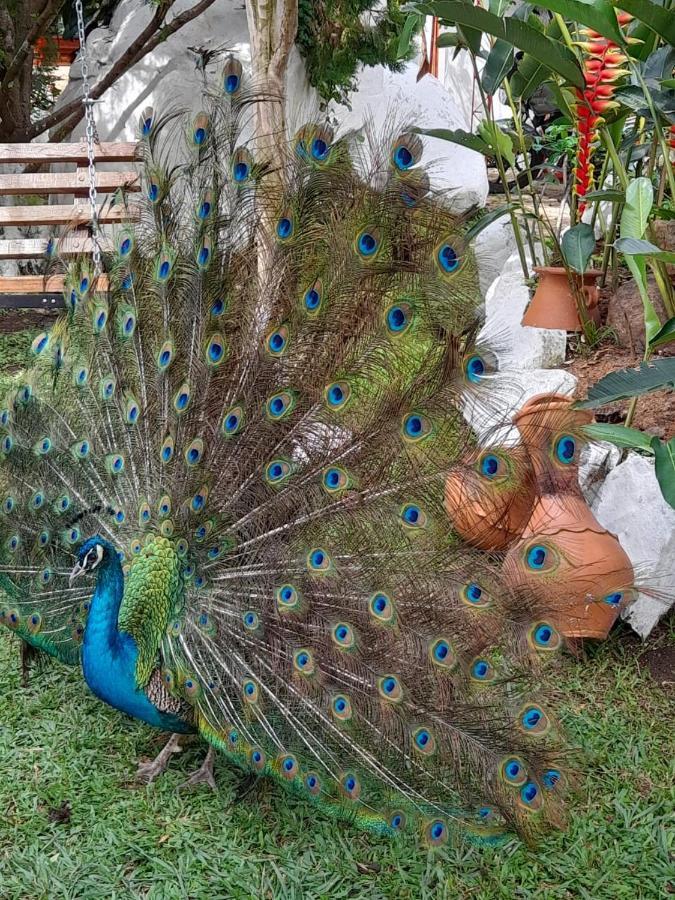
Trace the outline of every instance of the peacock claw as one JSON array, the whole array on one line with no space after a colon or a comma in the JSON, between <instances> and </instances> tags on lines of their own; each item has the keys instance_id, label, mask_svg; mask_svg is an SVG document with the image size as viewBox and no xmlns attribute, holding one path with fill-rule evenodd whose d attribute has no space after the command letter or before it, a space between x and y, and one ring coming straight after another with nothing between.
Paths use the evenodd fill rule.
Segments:
<instances>
[{"instance_id":1,"label":"peacock claw","mask_svg":"<svg viewBox=\"0 0 675 900\"><path fill-rule=\"evenodd\" d=\"M172 755L181 751L179 734L173 734L155 759L149 762L139 764L134 779L136 783L147 785L151 784L154 780L166 770Z\"/></svg>"},{"instance_id":2,"label":"peacock claw","mask_svg":"<svg viewBox=\"0 0 675 900\"><path fill-rule=\"evenodd\" d=\"M210 746L207 754L200 768L190 775L184 783L180 785L179 790L196 787L197 785L206 784L215 792L217 787L213 769L215 754L214 748Z\"/></svg>"}]
</instances>

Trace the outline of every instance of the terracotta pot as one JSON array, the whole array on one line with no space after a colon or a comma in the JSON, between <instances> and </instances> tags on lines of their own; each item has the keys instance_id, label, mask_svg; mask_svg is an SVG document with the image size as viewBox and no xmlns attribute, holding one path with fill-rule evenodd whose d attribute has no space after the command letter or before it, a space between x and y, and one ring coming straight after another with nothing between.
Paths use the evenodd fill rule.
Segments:
<instances>
[{"instance_id":1,"label":"terracotta pot","mask_svg":"<svg viewBox=\"0 0 675 900\"><path fill-rule=\"evenodd\" d=\"M594 420L592 411L571 408L574 401L569 397L559 394L539 394L529 399L512 419L518 429L530 458L537 489L541 493L571 492L580 495L578 480L578 464L580 450L585 441L581 428Z\"/></svg>"},{"instance_id":2,"label":"terracotta pot","mask_svg":"<svg viewBox=\"0 0 675 900\"><path fill-rule=\"evenodd\" d=\"M484 550L503 550L520 536L531 514L535 498L535 485L529 456L525 446L511 447L492 447L467 454L461 462L450 471L445 481L445 508L458 534L472 545Z\"/></svg>"},{"instance_id":3,"label":"terracotta pot","mask_svg":"<svg viewBox=\"0 0 675 900\"><path fill-rule=\"evenodd\" d=\"M581 496L570 494L542 495L535 505L521 540L508 551L503 564L504 580L526 608L530 608L533 614L549 621L567 638L605 638L623 606L632 598L634 575L630 561L616 537L601 526Z\"/></svg>"},{"instance_id":4,"label":"terracotta pot","mask_svg":"<svg viewBox=\"0 0 675 900\"><path fill-rule=\"evenodd\" d=\"M529 304L522 319L522 325L548 329L556 329L577 332L583 330L573 293L570 286L567 271L561 267L535 267L534 271L539 275L536 291ZM602 272L589 270L582 275L573 275L579 285L584 297L589 318L599 324L599 311L598 306L599 290L595 282Z\"/></svg>"}]
</instances>

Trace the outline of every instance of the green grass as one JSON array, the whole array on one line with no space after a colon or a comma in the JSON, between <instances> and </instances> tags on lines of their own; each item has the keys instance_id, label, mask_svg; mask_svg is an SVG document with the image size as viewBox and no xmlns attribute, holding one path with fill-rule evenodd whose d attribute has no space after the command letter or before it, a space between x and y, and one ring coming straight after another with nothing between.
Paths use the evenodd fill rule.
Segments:
<instances>
[{"instance_id":1,"label":"green grass","mask_svg":"<svg viewBox=\"0 0 675 900\"><path fill-rule=\"evenodd\" d=\"M672 775L672 700L637 666L638 640L621 632L580 662L568 660L559 689L563 698L562 715L571 738L585 750L579 789L570 801L571 821L568 831L549 836L536 852L514 840L499 848L479 848L458 840L441 851L426 853L412 837L395 842L375 839L346 826L322 820L315 810L267 782L241 801L233 801L241 776L221 760L217 767L218 791L178 792L178 786L199 763L203 751L197 744L173 759L169 772L148 788L128 787L138 757L155 755L161 736L100 703L88 693L78 672L47 661L25 690L20 687L17 644L6 632L0 638L1 703L0 708L0 892L1 900L75 898L149 898L153 900L238 900L242 898L392 898L398 900L425 898L475 898L479 900L573 898L608 900L662 898L675 889L672 862L672 816L675 803ZM64 803L71 813L67 821L51 821ZM663 628L659 640L669 639Z\"/></svg>"}]
</instances>

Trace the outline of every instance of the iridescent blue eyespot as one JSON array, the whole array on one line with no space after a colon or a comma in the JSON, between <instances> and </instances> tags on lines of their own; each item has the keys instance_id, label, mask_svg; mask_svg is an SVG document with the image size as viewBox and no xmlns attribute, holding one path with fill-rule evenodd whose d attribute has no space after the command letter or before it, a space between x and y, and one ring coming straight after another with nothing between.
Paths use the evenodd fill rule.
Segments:
<instances>
[{"instance_id":1,"label":"iridescent blue eyespot","mask_svg":"<svg viewBox=\"0 0 675 900\"><path fill-rule=\"evenodd\" d=\"M402 145L395 148L393 156L395 165L399 170L404 171L410 168L414 163L414 157L408 147Z\"/></svg>"},{"instance_id":2,"label":"iridescent blue eyespot","mask_svg":"<svg viewBox=\"0 0 675 900\"><path fill-rule=\"evenodd\" d=\"M541 545L535 545L529 549L526 558L528 567L534 570L541 570L545 565L548 555L547 549Z\"/></svg>"},{"instance_id":3,"label":"iridescent blue eyespot","mask_svg":"<svg viewBox=\"0 0 675 900\"><path fill-rule=\"evenodd\" d=\"M465 364L465 373L468 380L473 383L477 383L481 381L486 371L486 366L484 361L479 355L474 355L469 357Z\"/></svg>"},{"instance_id":4,"label":"iridescent blue eyespot","mask_svg":"<svg viewBox=\"0 0 675 900\"><path fill-rule=\"evenodd\" d=\"M551 625L543 623L535 627L533 638L536 645L543 648L549 647L558 638L557 633Z\"/></svg>"},{"instance_id":5,"label":"iridescent blue eyespot","mask_svg":"<svg viewBox=\"0 0 675 900\"><path fill-rule=\"evenodd\" d=\"M556 441L555 451L557 459L564 465L568 465L574 462L576 450L576 440L570 435L564 435Z\"/></svg>"},{"instance_id":6,"label":"iridescent blue eyespot","mask_svg":"<svg viewBox=\"0 0 675 900\"><path fill-rule=\"evenodd\" d=\"M404 418L403 423L403 436L406 440L415 442L423 439L429 435L432 429L431 424L425 416L417 413L411 413Z\"/></svg>"},{"instance_id":7,"label":"iridescent blue eyespot","mask_svg":"<svg viewBox=\"0 0 675 900\"><path fill-rule=\"evenodd\" d=\"M246 629L252 631L257 629L259 624L259 619L258 614L250 610L245 612L243 616L243 622Z\"/></svg>"},{"instance_id":8,"label":"iridescent blue eyespot","mask_svg":"<svg viewBox=\"0 0 675 900\"><path fill-rule=\"evenodd\" d=\"M476 680L481 681L488 680L492 674L492 668L489 662L483 659L476 659L471 666L471 677Z\"/></svg>"},{"instance_id":9,"label":"iridescent blue eyespot","mask_svg":"<svg viewBox=\"0 0 675 900\"><path fill-rule=\"evenodd\" d=\"M450 244L446 243L437 250L437 259L440 266L445 273L452 273L458 268L460 263L458 255L454 248Z\"/></svg>"},{"instance_id":10,"label":"iridescent blue eyespot","mask_svg":"<svg viewBox=\"0 0 675 900\"><path fill-rule=\"evenodd\" d=\"M545 717L543 711L537 707L531 706L526 709L521 716L521 720L523 727L527 730L535 729L542 721Z\"/></svg>"},{"instance_id":11,"label":"iridescent blue eyespot","mask_svg":"<svg viewBox=\"0 0 675 900\"><path fill-rule=\"evenodd\" d=\"M480 604L483 597L483 590L477 583L473 582L467 585L464 591L465 596L469 603L474 604Z\"/></svg>"},{"instance_id":12,"label":"iridescent blue eyespot","mask_svg":"<svg viewBox=\"0 0 675 900\"><path fill-rule=\"evenodd\" d=\"M311 150L311 154L313 158L319 161L324 161L327 157L330 150L330 146L324 139L317 137L312 141Z\"/></svg>"},{"instance_id":13,"label":"iridescent blue eyespot","mask_svg":"<svg viewBox=\"0 0 675 900\"><path fill-rule=\"evenodd\" d=\"M128 255L131 250L132 246L132 242L131 238L127 237L120 242L119 248L119 252L122 257Z\"/></svg>"},{"instance_id":14,"label":"iridescent blue eyespot","mask_svg":"<svg viewBox=\"0 0 675 900\"><path fill-rule=\"evenodd\" d=\"M562 777L560 771L555 769L545 771L542 777L542 783L545 789L552 790L560 783Z\"/></svg>"},{"instance_id":15,"label":"iridescent blue eyespot","mask_svg":"<svg viewBox=\"0 0 675 900\"><path fill-rule=\"evenodd\" d=\"M438 846L443 844L447 841L448 835L448 829L444 822L440 820L435 820L426 827L426 836L429 843L433 846Z\"/></svg>"},{"instance_id":16,"label":"iridescent blue eyespot","mask_svg":"<svg viewBox=\"0 0 675 900\"><path fill-rule=\"evenodd\" d=\"M480 471L483 476L489 479L495 478L500 472L501 463L500 458L493 454L487 454L482 459L480 463Z\"/></svg>"},{"instance_id":17,"label":"iridescent blue eyespot","mask_svg":"<svg viewBox=\"0 0 675 900\"><path fill-rule=\"evenodd\" d=\"M211 306L210 314L214 317L218 317L222 315L226 308L226 304L224 299L217 299Z\"/></svg>"},{"instance_id":18,"label":"iridescent blue eyespot","mask_svg":"<svg viewBox=\"0 0 675 900\"><path fill-rule=\"evenodd\" d=\"M536 800L539 795L539 788L534 782L528 781L521 789L520 795L522 800L526 805L531 806Z\"/></svg>"},{"instance_id":19,"label":"iridescent blue eyespot","mask_svg":"<svg viewBox=\"0 0 675 900\"><path fill-rule=\"evenodd\" d=\"M381 696L385 699L390 701L397 702L402 699L403 692L401 684L397 676L389 674L378 679L378 689Z\"/></svg>"},{"instance_id":20,"label":"iridescent blue eyespot","mask_svg":"<svg viewBox=\"0 0 675 900\"><path fill-rule=\"evenodd\" d=\"M233 166L233 176L235 181L239 183L243 182L247 180L250 172L250 168L247 163L240 161Z\"/></svg>"},{"instance_id":21,"label":"iridescent blue eyespot","mask_svg":"<svg viewBox=\"0 0 675 900\"><path fill-rule=\"evenodd\" d=\"M519 760L515 758L511 758L504 761L501 768L505 779L508 783L518 786L524 783L527 777L527 774L523 766Z\"/></svg>"},{"instance_id":22,"label":"iridescent blue eyespot","mask_svg":"<svg viewBox=\"0 0 675 900\"><path fill-rule=\"evenodd\" d=\"M304 305L308 311L314 311L319 307L321 300L321 295L319 291L316 287L312 287L304 294Z\"/></svg>"},{"instance_id":23,"label":"iridescent blue eyespot","mask_svg":"<svg viewBox=\"0 0 675 900\"><path fill-rule=\"evenodd\" d=\"M342 381L331 384L327 387L325 393L326 400L330 408L334 410L338 410L344 407L348 400L351 394L351 388L347 382Z\"/></svg>"},{"instance_id":24,"label":"iridescent blue eyespot","mask_svg":"<svg viewBox=\"0 0 675 900\"><path fill-rule=\"evenodd\" d=\"M281 240L286 240L293 234L293 222L291 218L284 216L279 219L276 226L276 231L277 237Z\"/></svg>"},{"instance_id":25,"label":"iridescent blue eyespot","mask_svg":"<svg viewBox=\"0 0 675 900\"><path fill-rule=\"evenodd\" d=\"M369 599L369 609L371 614L379 621L387 624L391 623L394 617L395 608L393 603L389 596L383 592L377 592Z\"/></svg>"},{"instance_id":26,"label":"iridescent blue eyespot","mask_svg":"<svg viewBox=\"0 0 675 900\"><path fill-rule=\"evenodd\" d=\"M373 256L377 252L379 245L378 239L375 234L367 230L360 233L357 240L357 247L361 256L368 258Z\"/></svg>"},{"instance_id":27,"label":"iridescent blue eyespot","mask_svg":"<svg viewBox=\"0 0 675 900\"><path fill-rule=\"evenodd\" d=\"M13 440L11 435L5 435L2 440L0 444L3 453L8 453L12 450L13 444Z\"/></svg>"},{"instance_id":28,"label":"iridescent blue eyespot","mask_svg":"<svg viewBox=\"0 0 675 900\"><path fill-rule=\"evenodd\" d=\"M603 602L611 606L618 606L622 603L624 594L621 592L614 592L603 597Z\"/></svg>"},{"instance_id":29,"label":"iridescent blue eyespot","mask_svg":"<svg viewBox=\"0 0 675 900\"><path fill-rule=\"evenodd\" d=\"M406 818L404 812L397 811L392 813L389 820L389 827L395 831L400 831L404 829L406 824Z\"/></svg>"},{"instance_id":30,"label":"iridescent blue eyespot","mask_svg":"<svg viewBox=\"0 0 675 900\"><path fill-rule=\"evenodd\" d=\"M321 783L319 777L314 773L310 772L305 776L304 781L305 786L311 795L315 796L319 794L321 789Z\"/></svg>"},{"instance_id":31,"label":"iridescent blue eyespot","mask_svg":"<svg viewBox=\"0 0 675 900\"><path fill-rule=\"evenodd\" d=\"M231 94L235 93L238 89L240 84L240 77L237 75L232 73L227 75L224 81L224 89L227 94Z\"/></svg>"},{"instance_id":32,"label":"iridescent blue eyespot","mask_svg":"<svg viewBox=\"0 0 675 900\"><path fill-rule=\"evenodd\" d=\"M398 304L389 308L386 313L386 324L390 333L395 334L402 334L409 328L411 321L411 312L409 304Z\"/></svg>"}]
</instances>

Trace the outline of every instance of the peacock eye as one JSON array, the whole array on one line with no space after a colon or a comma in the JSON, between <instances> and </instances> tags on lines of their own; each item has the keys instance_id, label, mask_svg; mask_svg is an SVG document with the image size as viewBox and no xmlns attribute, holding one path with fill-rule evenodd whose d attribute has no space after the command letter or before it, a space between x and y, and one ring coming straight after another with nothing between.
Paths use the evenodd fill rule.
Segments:
<instances>
[{"instance_id":1,"label":"peacock eye","mask_svg":"<svg viewBox=\"0 0 675 900\"><path fill-rule=\"evenodd\" d=\"M577 449L577 444L575 438L570 435L563 435L557 439L555 446L555 456L560 463L566 466L575 462Z\"/></svg>"},{"instance_id":2,"label":"peacock eye","mask_svg":"<svg viewBox=\"0 0 675 900\"><path fill-rule=\"evenodd\" d=\"M502 459L493 453L487 453L480 458L479 463L479 471L481 476L489 480L494 480L505 475L505 465Z\"/></svg>"},{"instance_id":3,"label":"peacock eye","mask_svg":"<svg viewBox=\"0 0 675 900\"><path fill-rule=\"evenodd\" d=\"M555 567L559 561L557 553L550 547L542 543L533 543L527 547L524 554L526 567L531 571L538 572L549 571Z\"/></svg>"}]
</instances>

